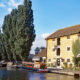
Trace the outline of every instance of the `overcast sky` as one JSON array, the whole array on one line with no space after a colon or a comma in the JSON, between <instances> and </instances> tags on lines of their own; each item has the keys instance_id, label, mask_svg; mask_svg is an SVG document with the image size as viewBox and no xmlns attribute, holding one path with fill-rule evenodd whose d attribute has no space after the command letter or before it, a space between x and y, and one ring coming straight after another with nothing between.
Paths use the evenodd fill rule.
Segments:
<instances>
[{"instance_id":1,"label":"overcast sky","mask_svg":"<svg viewBox=\"0 0 80 80\"><path fill-rule=\"evenodd\" d=\"M32 0L32 8L34 12L34 22L36 33L37 36L33 46L32 48L33 49L38 46L38 47L41 46L46 46L45 37L46 37L50 34L54 32L58 29L74 25L79 24L80 24L80 0ZM10 13L13 8L17 8L18 5L23 4L23 0L0 0L0 28L2 24L4 19L4 16ZM31 54L32 53L34 53L32 49Z\"/></svg>"}]
</instances>

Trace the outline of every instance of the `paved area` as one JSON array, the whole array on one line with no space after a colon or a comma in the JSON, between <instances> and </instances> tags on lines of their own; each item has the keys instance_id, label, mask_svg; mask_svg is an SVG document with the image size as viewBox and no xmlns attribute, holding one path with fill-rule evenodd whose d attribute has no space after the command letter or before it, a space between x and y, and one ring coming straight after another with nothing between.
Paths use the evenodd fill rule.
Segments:
<instances>
[{"instance_id":1,"label":"paved area","mask_svg":"<svg viewBox=\"0 0 80 80\"><path fill-rule=\"evenodd\" d=\"M72 70L64 70L54 69L50 69L49 68L50 72L58 74L62 74L66 75L75 76L75 75L80 76L80 71Z\"/></svg>"}]
</instances>

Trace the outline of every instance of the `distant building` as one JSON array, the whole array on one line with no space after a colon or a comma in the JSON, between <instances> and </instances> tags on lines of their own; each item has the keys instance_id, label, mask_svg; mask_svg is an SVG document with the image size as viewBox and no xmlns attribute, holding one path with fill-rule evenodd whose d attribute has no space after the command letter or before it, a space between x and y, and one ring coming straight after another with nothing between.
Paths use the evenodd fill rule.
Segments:
<instances>
[{"instance_id":1,"label":"distant building","mask_svg":"<svg viewBox=\"0 0 80 80\"><path fill-rule=\"evenodd\" d=\"M28 57L28 60L26 60L32 62L32 60L35 55L34 54L30 54Z\"/></svg>"},{"instance_id":2,"label":"distant building","mask_svg":"<svg viewBox=\"0 0 80 80\"><path fill-rule=\"evenodd\" d=\"M41 62L46 63L46 58L47 52L46 54L47 50L48 49L44 49L36 55L34 56L32 60L35 62Z\"/></svg>"},{"instance_id":3,"label":"distant building","mask_svg":"<svg viewBox=\"0 0 80 80\"><path fill-rule=\"evenodd\" d=\"M73 56L72 47L73 41L74 41L79 38L80 38L80 25L77 25L70 27L58 30L52 34L48 37L46 38L47 44L47 66L50 67L54 67L52 66L59 67L63 67L65 62L68 64L70 64L74 65L73 60L74 54Z\"/></svg>"}]
</instances>

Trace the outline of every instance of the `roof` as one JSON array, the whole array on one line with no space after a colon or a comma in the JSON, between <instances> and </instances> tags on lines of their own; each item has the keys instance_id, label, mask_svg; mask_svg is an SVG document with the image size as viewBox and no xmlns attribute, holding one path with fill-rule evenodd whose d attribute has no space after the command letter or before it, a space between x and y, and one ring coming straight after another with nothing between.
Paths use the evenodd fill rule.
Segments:
<instances>
[{"instance_id":1,"label":"roof","mask_svg":"<svg viewBox=\"0 0 80 80\"><path fill-rule=\"evenodd\" d=\"M58 30L46 38L46 41L48 39L52 39L58 37L65 36L78 33L80 32L80 24L78 25L77 25L65 28L61 29Z\"/></svg>"},{"instance_id":2,"label":"roof","mask_svg":"<svg viewBox=\"0 0 80 80\"><path fill-rule=\"evenodd\" d=\"M47 49L46 48L44 49L39 53L32 58L35 58L46 57L47 55Z\"/></svg>"},{"instance_id":3,"label":"roof","mask_svg":"<svg viewBox=\"0 0 80 80\"><path fill-rule=\"evenodd\" d=\"M32 59L34 56L34 54L30 54L28 57L28 59Z\"/></svg>"}]
</instances>

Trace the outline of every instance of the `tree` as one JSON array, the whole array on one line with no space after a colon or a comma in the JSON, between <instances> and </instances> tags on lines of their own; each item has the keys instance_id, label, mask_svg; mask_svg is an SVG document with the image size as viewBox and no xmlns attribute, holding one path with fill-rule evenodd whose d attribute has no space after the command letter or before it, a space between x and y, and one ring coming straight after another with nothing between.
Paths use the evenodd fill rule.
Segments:
<instances>
[{"instance_id":1,"label":"tree","mask_svg":"<svg viewBox=\"0 0 80 80\"><path fill-rule=\"evenodd\" d=\"M19 60L17 59L16 48L15 44L16 40L16 35L17 31L16 27L17 23L17 18L18 10L17 9L13 9L11 13L11 20L12 20L11 24L10 37L9 43L10 43L12 55L13 56L13 60Z\"/></svg>"},{"instance_id":2,"label":"tree","mask_svg":"<svg viewBox=\"0 0 80 80\"><path fill-rule=\"evenodd\" d=\"M3 52L3 48L2 39L2 35L0 30L0 60L2 60L3 54L2 56Z\"/></svg>"},{"instance_id":3,"label":"tree","mask_svg":"<svg viewBox=\"0 0 80 80\"><path fill-rule=\"evenodd\" d=\"M31 8L32 4L31 1L27 0L24 1L25 4L23 5L18 6L18 15L17 19L18 17L18 22L16 28L17 26L17 39L15 44L16 46L16 53L19 54L19 57L24 60L25 59L28 57L30 49L31 49L32 43L34 41L35 37L35 33L33 21L33 12Z\"/></svg>"},{"instance_id":4,"label":"tree","mask_svg":"<svg viewBox=\"0 0 80 80\"><path fill-rule=\"evenodd\" d=\"M38 54L40 52L40 48L38 47L36 47L35 50L35 54Z\"/></svg>"},{"instance_id":5,"label":"tree","mask_svg":"<svg viewBox=\"0 0 80 80\"><path fill-rule=\"evenodd\" d=\"M2 27L3 29L3 34L5 47L7 53L8 59L9 60L13 59L12 58L11 48L10 44L9 40L10 42L10 36L11 24L11 20L12 22L10 14L6 16L5 17L4 22Z\"/></svg>"},{"instance_id":6,"label":"tree","mask_svg":"<svg viewBox=\"0 0 80 80\"><path fill-rule=\"evenodd\" d=\"M78 66L79 59L77 57L79 53L80 55L80 39L77 39L74 43L73 41L72 49L73 55L74 53L73 61L76 67L77 66Z\"/></svg>"},{"instance_id":7,"label":"tree","mask_svg":"<svg viewBox=\"0 0 80 80\"><path fill-rule=\"evenodd\" d=\"M3 29L3 33L5 45L6 50L8 57L9 60L26 60L29 54L32 44L32 43L35 39L35 35L36 37L35 33L33 21L33 10L31 9L32 5L31 1L29 0L24 0L24 5L20 5L19 4L18 9L13 9L11 13L12 14L10 14L6 16L5 15L4 22L2 27Z\"/></svg>"},{"instance_id":8,"label":"tree","mask_svg":"<svg viewBox=\"0 0 80 80\"><path fill-rule=\"evenodd\" d=\"M1 32L1 29L0 32L0 60L7 60L7 56L5 48L4 40L3 35Z\"/></svg>"},{"instance_id":9,"label":"tree","mask_svg":"<svg viewBox=\"0 0 80 80\"><path fill-rule=\"evenodd\" d=\"M35 54L37 54L46 48L43 46L40 47L36 47L35 50Z\"/></svg>"},{"instance_id":10,"label":"tree","mask_svg":"<svg viewBox=\"0 0 80 80\"><path fill-rule=\"evenodd\" d=\"M77 56L80 52L80 39L77 39L74 43L73 41L72 50L72 51L75 57L77 57Z\"/></svg>"}]
</instances>

